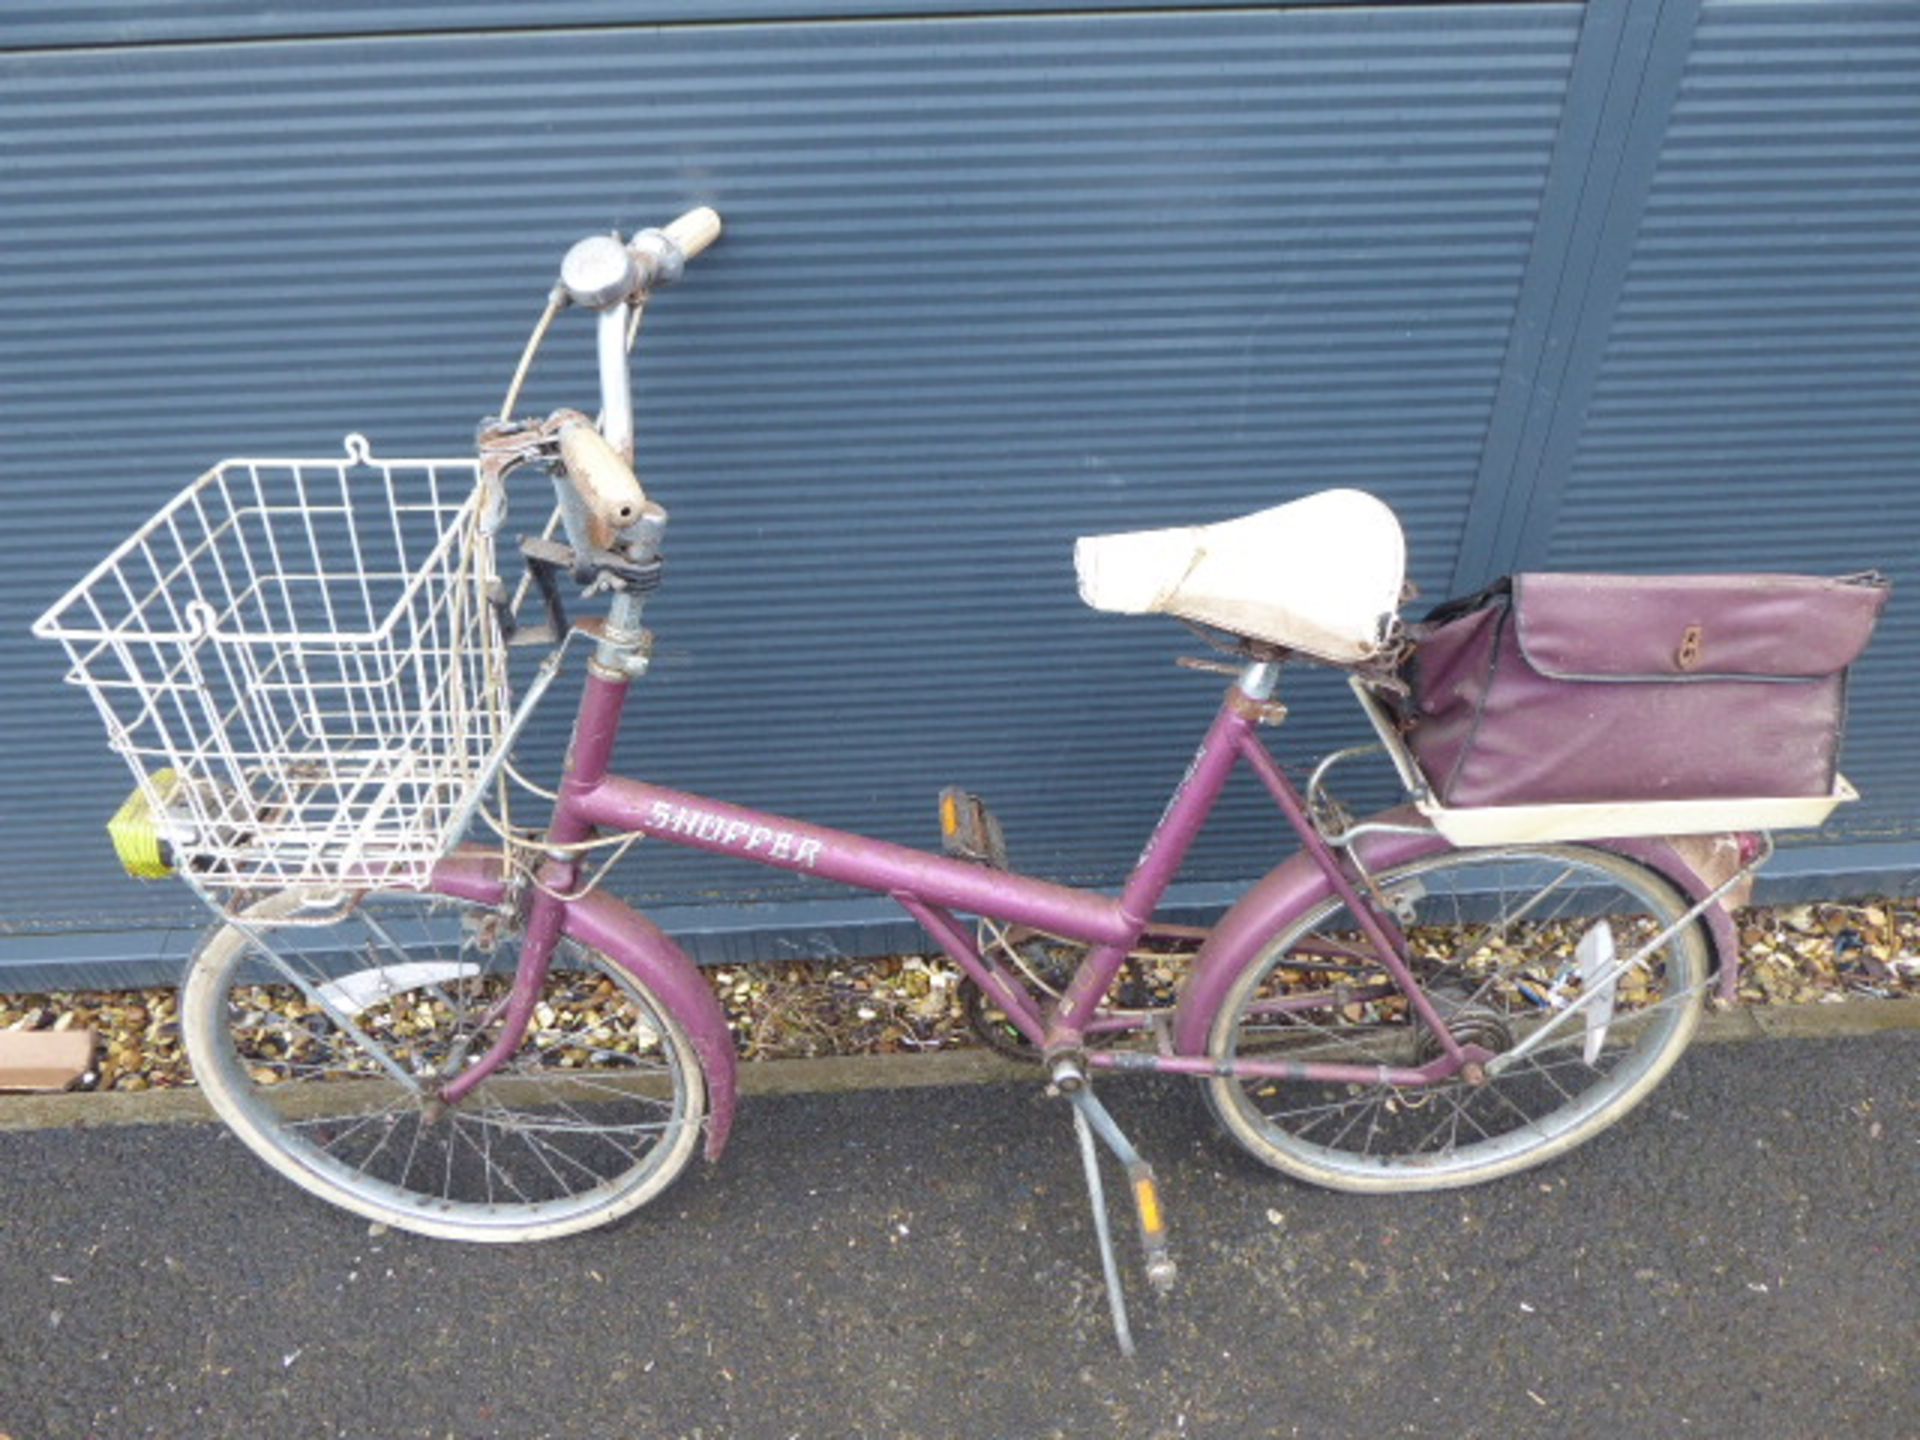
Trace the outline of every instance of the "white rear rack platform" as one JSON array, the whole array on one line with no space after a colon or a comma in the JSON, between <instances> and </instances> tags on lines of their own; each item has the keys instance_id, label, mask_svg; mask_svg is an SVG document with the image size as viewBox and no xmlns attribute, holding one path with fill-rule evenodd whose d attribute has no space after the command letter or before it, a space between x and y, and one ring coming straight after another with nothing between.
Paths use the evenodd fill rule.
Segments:
<instances>
[{"instance_id":1,"label":"white rear rack platform","mask_svg":"<svg viewBox=\"0 0 1920 1440\"><path fill-rule=\"evenodd\" d=\"M1464 808L1443 807L1429 799L1416 799L1416 806L1436 830L1456 845L1465 846L1790 829L1820 826L1838 805L1859 798L1845 777L1837 777L1834 793L1819 797L1746 797L1704 800L1554 804Z\"/></svg>"}]
</instances>

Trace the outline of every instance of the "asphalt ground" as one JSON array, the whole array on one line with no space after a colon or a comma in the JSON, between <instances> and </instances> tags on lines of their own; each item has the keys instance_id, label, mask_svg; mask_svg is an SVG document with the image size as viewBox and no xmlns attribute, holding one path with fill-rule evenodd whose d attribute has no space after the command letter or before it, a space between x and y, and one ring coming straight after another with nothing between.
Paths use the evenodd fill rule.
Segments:
<instances>
[{"instance_id":1,"label":"asphalt ground","mask_svg":"<svg viewBox=\"0 0 1920 1440\"><path fill-rule=\"evenodd\" d=\"M606 1232L531 1248L462 1247L369 1228L294 1191L214 1126L177 1124L0 1132L0 1434L19 1440L76 1437L830 1437L1275 1436L1920 1437L1920 1032L1872 1036L1698 1046L1637 1115L1552 1167L1464 1193L1366 1200L1310 1190L1260 1170L1213 1133L1197 1094L1177 1081L1108 1082L1101 1093L1160 1170L1183 1279L1173 1298L1154 1302L1129 1267L1139 1358L1115 1352L1066 1109L1028 1085L754 1096L721 1164L697 1169L650 1209Z\"/></svg>"}]
</instances>

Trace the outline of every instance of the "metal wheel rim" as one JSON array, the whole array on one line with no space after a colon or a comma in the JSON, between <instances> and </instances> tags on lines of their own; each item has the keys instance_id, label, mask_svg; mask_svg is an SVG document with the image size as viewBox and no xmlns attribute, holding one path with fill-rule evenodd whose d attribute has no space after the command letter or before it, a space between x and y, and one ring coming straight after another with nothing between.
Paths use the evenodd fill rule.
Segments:
<instances>
[{"instance_id":1,"label":"metal wheel rim","mask_svg":"<svg viewBox=\"0 0 1920 1440\"><path fill-rule=\"evenodd\" d=\"M683 1129L692 1124L695 1098L690 1092L690 1047L678 1027L619 967L574 942L562 940L556 963L564 956L583 971L610 979L642 1020L659 1034L663 1063L657 1074L671 1089L670 1104L652 1146L636 1162L592 1185L541 1201L440 1199L348 1166L301 1129L313 1119L290 1121L267 1097L267 1088L255 1083L233 1038L231 1021L216 1024L214 1055L195 1054L196 1068L212 1065L220 1073L209 1094L216 1090L243 1114L253 1130L302 1173L304 1187L363 1212L390 1211L401 1226L409 1217L477 1239L503 1237L535 1227L566 1227L584 1217L618 1205L624 1197L644 1187L677 1152ZM253 948L242 940L221 957L212 1003L227 1017L236 989L247 983L236 978ZM410 1117L418 1131L417 1109L406 1109L404 1100L384 1113ZM322 1091L357 1081L306 1083L307 1091ZM439 901L458 911L462 904L399 891L400 898ZM482 1095L500 1079L496 1073L475 1094ZM404 1182L412 1173L410 1161L399 1177ZM251 1144L246 1128L236 1127Z\"/></svg>"}]
</instances>

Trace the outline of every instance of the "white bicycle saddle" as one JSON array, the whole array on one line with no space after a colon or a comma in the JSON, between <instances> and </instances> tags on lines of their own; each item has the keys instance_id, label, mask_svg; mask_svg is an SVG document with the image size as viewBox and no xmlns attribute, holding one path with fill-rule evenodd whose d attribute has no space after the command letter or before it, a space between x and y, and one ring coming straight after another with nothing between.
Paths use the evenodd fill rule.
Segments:
<instances>
[{"instance_id":1,"label":"white bicycle saddle","mask_svg":"<svg viewBox=\"0 0 1920 1440\"><path fill-rule=\"evenodd\" d=\"M1097 610L1129 614L1161 613L1185 618L1339 663L1363 662L1381 651L1393 633L1404 579L1405 542L1395 514L1380 499L1359 490L1334 489L1217 524L1080 537L1074 555L1082 600Z\"/></svg>"}]
</instances>

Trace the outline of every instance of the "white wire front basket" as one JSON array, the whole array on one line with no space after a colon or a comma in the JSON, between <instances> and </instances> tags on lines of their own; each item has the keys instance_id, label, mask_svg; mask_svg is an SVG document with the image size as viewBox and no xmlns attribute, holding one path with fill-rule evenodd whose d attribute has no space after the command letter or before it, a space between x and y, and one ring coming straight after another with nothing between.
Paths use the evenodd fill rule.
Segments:
<instances>
[{"instance_id":1,"label":"white wire front basket","mask_svg":"<svg viewBox=\"0 0 1920 1440\"><path fill-rule=\"evenodd\" d=\"M495 577L491 536L484 531L476 460L376 460L363 437L348 436L344 459L233 459L195 480L35 623L35 634L63 642L72 665L66 679L89 690L106 724L111 747L128 761L182 875L214 890L296 887L326 890L423 885L432 864L457 840L509 739L505 650L488 603Z\"/></svg>"}]
</instances>

